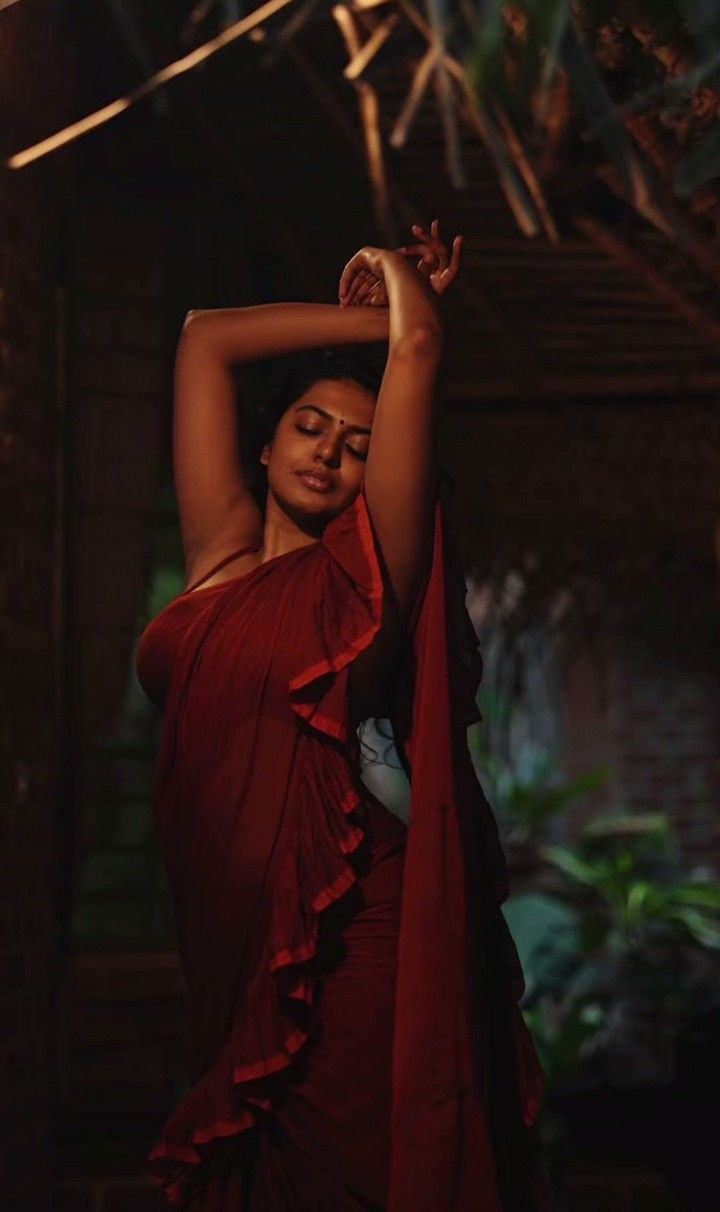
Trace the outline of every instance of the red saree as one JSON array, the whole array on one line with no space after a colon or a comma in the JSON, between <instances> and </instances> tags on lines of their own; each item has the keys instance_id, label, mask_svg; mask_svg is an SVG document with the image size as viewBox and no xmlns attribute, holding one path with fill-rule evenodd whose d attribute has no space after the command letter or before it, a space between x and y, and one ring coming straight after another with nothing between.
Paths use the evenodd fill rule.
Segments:
<instances>
[{"instance_id":1,"label":"red saree","mask_svg":"<svg viewBox=\"0 0 720 1212\"><path fill-rule=\"evenodd\" d=\"M466 744L466 727L479 717L474 702L482 665L464 602L464 584L445 532L442 505L437 503L432 563L414 617L391 711L398 750L412 781L409 830L370 794L360 779L360 747L347 704L349 667L380 627L384 580L363 491L327 528L321 541L267 561L244 575L179 596L143 631L137 651L137 676L164 716L154 786L156 821L175 904L192 1028L194 1086L170 1116L148 1162L170 1205L199 1212L471 1212L546 1212L550 1205L531 1130L542 1099L543 1075L518 1005L524 987L522 969L499 906L508 893L502 848Z\"/></svg>"}]
</instances>

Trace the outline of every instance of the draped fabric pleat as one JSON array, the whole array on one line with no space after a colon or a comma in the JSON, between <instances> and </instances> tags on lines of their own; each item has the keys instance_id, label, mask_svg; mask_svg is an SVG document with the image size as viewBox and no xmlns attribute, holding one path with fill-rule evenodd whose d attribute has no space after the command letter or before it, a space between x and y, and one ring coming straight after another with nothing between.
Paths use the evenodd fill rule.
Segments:
<instances>
[{"instance_id":1,"label":"draped fabric pleat","mask_svg":"<svg viewBox=\"0 0 720 1212\"><path fill-rule=\"evenodd\" d=\"M351 1212L355 1209L426 1212L544 1212L550 1206L529 1132L541 1105L543 1076L518 1004L524 988L521 967L499 906L509 890L494 819L475 775L465 739L482 666L464 606L464 586L437 501L432 561L407 637L407 650L390 707L399 752L412 780L409 830L370 794L360 778L360 746L350 712L348 680L353 660L370 645L381 625L384 588L378 549L363 490L331 523L320 541L269 560L245 574L178 596L145 630L137 647L137 676L164 716L153 789L155 818L175 905L178 941L186 978L192 1042L192 1087L169 1117L148 1161L169 1205L198 1212Z\"/></svg>"}]
</instances>

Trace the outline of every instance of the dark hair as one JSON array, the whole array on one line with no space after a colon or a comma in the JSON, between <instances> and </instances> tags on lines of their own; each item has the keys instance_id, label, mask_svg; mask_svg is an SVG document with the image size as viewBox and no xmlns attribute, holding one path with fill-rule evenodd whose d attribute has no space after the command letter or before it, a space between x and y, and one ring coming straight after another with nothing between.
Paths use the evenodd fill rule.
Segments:
<instances>
[{"instance_id":1,"label":"dark hair","mask_svg":"<svg viewBox=\"0 0 720 1212\"><path fill-rule=\"evenodd\" d=\"M265 384L265 397L262 404L254 409L251 421L252 433L247 435L244 444L248 461L245 474L259 503L264 509L267 493L267 481L265 469L258 461L264 445L272 440L278 424L288 408L319 380L351 380L378 397L387 358L387 342L374 342L370 344L339 345L309 350L275 359L269 377L275 383Z\"/></svg>"}]
</instances>

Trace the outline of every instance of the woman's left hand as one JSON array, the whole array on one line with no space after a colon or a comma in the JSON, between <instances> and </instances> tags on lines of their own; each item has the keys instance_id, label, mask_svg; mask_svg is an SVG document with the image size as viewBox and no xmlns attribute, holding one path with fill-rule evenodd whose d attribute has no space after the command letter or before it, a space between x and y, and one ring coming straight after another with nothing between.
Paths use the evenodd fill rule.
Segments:
<instances>
[{"instance_id":1,"label":"woman's left hand","mask_svg":"<svg viewBox=\"0 0 720 1212\"><path fill-rule=\"evenodd\" d=\"M446 246L439 234L439 221L434 219L429 233L418 224L413 224L412 231L419 243L400 247L395 252L404 256L420 256L416 268L426 279L437 295L443 295L458 273L464 236L458 234L454 239L450 257ZM389 306L382 268L382 255L387 250L364 248L345 266L340 282L340 306L370 306L385 307Z\"/></svg>"},{"instance_id":2,"label":"woman's left hand","mask_svg":"<svg viewBox=\"0 0 720 1212\"><path fill-rule=\"evenodd\" d=\"M341 306L359 305L388 306L384 277L383 262L389 256L398 256L388 250L369 246L365 246L358 251L344 267L339 284L339 301ZM384 303L377 300L384 299Z\"/></svg>"}]
</instances>

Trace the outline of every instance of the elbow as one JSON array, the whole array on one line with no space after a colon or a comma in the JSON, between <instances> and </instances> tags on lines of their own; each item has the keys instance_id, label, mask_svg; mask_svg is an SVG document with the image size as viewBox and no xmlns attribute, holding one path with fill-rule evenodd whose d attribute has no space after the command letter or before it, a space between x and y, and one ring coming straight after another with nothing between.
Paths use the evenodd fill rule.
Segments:
<instances>
[{"instance_id":1,"label":"elbow","mask_svg":"<svg viewBox=\"0 0 720 1212\"><path fill-rule=\"evenodd\" d=\"M438 358L442 349L443 339L442 327L428 323L422 323L413 327L401 335L394 344L394 353L417 358Z\"/></svg>"},{"instance_id":2,"label":"elbow","mask_svg":"<svg viewBox=\"0 0 720 1212\"><path fill-rule=\"evenodd\" d=\"M203 309L191 309L186 313L183 325L183 330L187 329L191 324L196 323L198 318L203 315Z\"/></svg>"}]
</instances>

